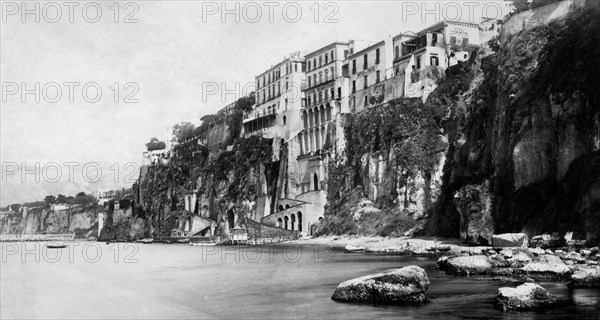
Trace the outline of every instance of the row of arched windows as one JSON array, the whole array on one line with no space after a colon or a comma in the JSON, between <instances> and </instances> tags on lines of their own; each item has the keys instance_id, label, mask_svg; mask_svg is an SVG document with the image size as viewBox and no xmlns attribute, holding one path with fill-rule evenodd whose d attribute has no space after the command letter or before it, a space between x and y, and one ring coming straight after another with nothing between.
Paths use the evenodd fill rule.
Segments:
<instances>
[{"instance_id":1,"label":"row of arched windows","mask_svg":"<svg viewBox=\"0 0 600 320\"><path fill-rule=\"evenodd\" d=\"M325 143L327 136L327 131L325 125L320 127L302 131L298 136L300 147L300 152L302 155L317 151L322 149Z\"/></svg>"},{"instance_id":2,"label":"row of arched windows","mask_svg":"<svg viewBox=\"0 0 600 320\"><path fill-rule=\"evenodd\" d=\"M282 218L278 218L277 226L281 228L283 228L287 230L293 230L291 231L297 230L302 233L302 212L298 211L297 214L292 213L291 215L287 215Z\"/></svg>"},{"instance_id":3,"label":"row of arched windows","mask_svg":"<svg viewBox=\"0 0 600 320\"><path fill-rule=\"evenodd\" d=\"M323 125L328 121L332 119L332 106L328 103L325 105L317 106L304 110L302 115L303 119L304 129L307 129Z\"/></svg>"}]
</instances>

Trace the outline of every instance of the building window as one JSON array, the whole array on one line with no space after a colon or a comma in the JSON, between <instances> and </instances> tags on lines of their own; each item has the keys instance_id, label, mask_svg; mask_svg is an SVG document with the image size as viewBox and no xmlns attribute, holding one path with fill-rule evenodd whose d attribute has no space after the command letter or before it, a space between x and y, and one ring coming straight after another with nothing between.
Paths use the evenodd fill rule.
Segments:
<instances>
[{"instance_id":1,"label":"building window","mask_svg":"<svg viewBox=\"0 0 600 320\"><path fill-rule=\"evenodd\" d=\"M363 69L367 69L368 65L368 54L365 54L363 57Z\"/></svg>"},{"instance_id":2,"label":"building window","mask_svg":"<svg viewBox=\"0 0 600 320\"><path fill-rule=\"evenodd\" d=\"M352 91L353 93L356 92L356 80L353 80L352 85Z\"/></svg>"},{"instance_id":3,"label":"building window","mask_svg":"<svg viewBox=\"0 0 600 320\"><path fill-rule=\"evenodd\" d=\"M321 72L319 72L319 84L323 82L323 73Z\"/></svg>"},{"instance_id":4,"label":"building window","mask_svg":"<svg viewBox=\"0 0 600 320\"><path fill-rule=\"evenodd\" d=\"M399 46L395 46L395 54L394 52L395 56L395 59L398 59L399 57Z\"/></svg>"},{"instance_id":5,"label":"building window","mask_svg":"<svg viewBox=\"0 0 600 320\"><path fill-rule=\"evenodd\" d=\"M457 41L457 38L455 36L451 36L450 40L450 44L452 45L456 45Z\"/></svg>"},{"instance_id":6,"label":"building window","mask_svg":"<svg viewBox=\"0 0 600 320\"><path fill-rule=\"evenodd\" d=\"M462 44L463 48L466 48L464 49L468 48L469 44L469 39L467 38L463 38L462 40Z\"/></svg>"},{"instance_id":7,"label":"building window","mask_svg":"<svg viewBox=\"0 0 600 320\"><path fill-rule=\"evenodd\" d=\"M310 71L311 67L311 61L308 61L307 64L307 71Z\"/></svg>"},{"instance_id":8,"label":"building window","mask_svg":"<svg viewBox=\"0 0 600 320\"><path fill-rule=\"evenodd\" d=\"M330 54L331 60L332 62L336 60L335 59L334 50L332 50Z\"/></svg>"},{"instance_id":9,"label":"building window","mask_svg":"<svg viewBox=\"0 0 600 320\"><path fill-rule=\"evenodd\" d=\"M363 78L363 88L367 88L368 86L368 78L366 74Z\"/></svg>"},{"instance_id":10,"label":"building window","mask_svg":"<svg viewBox=\"0 0 600 320\"><path fill-rule=\"evenodd\" d=\"M319 68L322 64L322 56L319 56Z\"/></svg>"},{"instance_id":11,"label":"building window","mask_svg":"<svg viewBox=\"0 0 600 320\"><path fill-rule=\"evenodd\" d=\"M309 95L307 101L308 99L308 105L311 105L311 98Z\"/></svg>"},{"instance_id":12,"label":"building window","mask_svg":"<svg viewBox=\"0 0 600 320\"><path fill-rule=\"evenodd\" d=\"M309 75L308 80L308 87L311 87L311 82L312 84L311 78Z\"/></svg>"},{"instance_id":13,"label":"building window","mask_svg":"<svg viewBox=\"0 0 600 320\"><path fill-rule=\"evenodd\" d=\"M349 54L349 51L348 50L344 50L344 59L348 59L347 58Z\"/></svg>"},{"instance_id":14,"label":"building window","mask_svg":"<svg viewBox=\"0 0 600 320\"><path fill-rule=\"evenodd\" d=\"M331 99L334 99L335 97L335 91L333 87L332 87L330 91L331 91Z\"/></svg>"},{"instance_id":15,"label":"building window","mask_svg":"<svg viewBox=\"0 0 600 320\"><path fill-rule=\"evenodd\" d=\"M294 64L294 71L297 72L298 70L297 66L299 65L295 63Z\"/></svg>"},{"instance_id":16,"label":"building window","mask_svg":"<svg viewBox=\"0 0 600 320\"><path fill-rule=\"evenodd\" d=\"M375 64L379 64L380 62L380 50L378 47L376 50L376 59Z\"/></svg>"},{"instance_id":17,"label":"building window","mask_svg":"<svg viewBox=\"0 0 600 320\"><path fill-rule=\"evenodd\" d=\"M367 106L368 104L368 97L366 94L364 97L364 106Z\"/></svg>"},{"instance_id":18,"label":"building window","mask_svg":"<svg viewBox=\"0 0 600 320\"><path fill-rule=\"evenodd\" d=\"M338 94L338 98L341 98L341 94L342 96L341 91L341 87L339 87L337 88Z\"/></svg>"},{"instance_id":19,"label":"building window","mask_svg":"<svg viewBox=\"0 0 600 320\"><path fill-rule=\"evenodd\" d=\"M318 99L319 103L321 102L323 98L322 93L322 91L319 91L318 95Z\"/></svg>"},{"instance_id":20,"label":"building window","mask_svg":"<svg viewBox=\"0 0 600 320\"><path fill-rule=\"evenodd\" d=\"M325 78L324 78L326 82L329 78L328 74L328 70L323 71L325 72Z\"/></svg>"},{"instance_id":21,"label":"building window","mask_svg":"<svg viewBox=\"0 0 600 320\"><path fill-rule=\"evenodd\" d=\"M317 84L317 76L316 72L313 76L313 86L316 86Z\"/></svg>"},{"instance_id":22,"label":"building window","mask_svg":"<svg viewBox=\"0 0 600 320\"><path fill-rule=\"evenodd\" d=\"M283 125L286 125L286 116L283 116Z\"/></svg>"},{"instance_id":23,"label":"building window","mask_svg":"<svg viewBox=\"0 0 600 320\"><path fill-rule=\"evenodd\" d=\"M432 55L430 58L430 64L433 66L439 66L439 57L436 55Z\"/></svg>"},{"instance_id":24,"label":"building window","mask_svg":"<svg viewBox=\"0 0 600 320\"><path fill-rule=\"evenodd\" d=\"M328 64L328 56L329 55L325 54L325 64Z\"/></svg>"},{"instance_id":25,"label":"building window","mask_svg":"<svg viewBox=\"0 0 600 320\"><path fill-rule=\"evenodd\" d=\"M352 74L355 74L356 72L356 60L355 58L352 62Z\"/></svg>"},{"instance_id":26,"label":"building window","mask_svg":"<svg viewBox=\"0 0 600 320\"><path fill-rule=\"evenodd\" d=\"M332 80L335 79L334 74L334 67L331 67L331 78Z\"/></svg>"},{"instance_id":27,"label":"building window","mask_svg":"<svg viewBox=\"0 0 600 320\"><path fill-rule=\"evenodd\" d=\"M421 68L421 56L417 56L416 59L416 68L419 69Z\"/></svg>"},{"instance_id":28,"label":"building window","mask_svg":"<svg viewBox=\"0 0 600 320\"><path fill-rule=\"evenodd\" d=\"M377 70L376 73L376 83L379 83L380 81L380 70Z\"/></svg>"}]
</instances>

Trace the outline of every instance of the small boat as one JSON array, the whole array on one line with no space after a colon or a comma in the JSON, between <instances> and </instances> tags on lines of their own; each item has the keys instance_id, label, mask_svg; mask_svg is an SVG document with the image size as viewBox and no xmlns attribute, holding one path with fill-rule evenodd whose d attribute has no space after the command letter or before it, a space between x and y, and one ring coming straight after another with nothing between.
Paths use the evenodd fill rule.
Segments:
<instances>
[{"instance_id":1,"label":"small boat","mask_svg":"<svg viewBox=\"0 0 600 320\"><path fill-rule=\"evenodd\" d=\"M344 248L345 252L364 252L367 250L364 247L351 245L352 244L349 244Z\"/></svg>"},{"instance_id":2,"label":"small boat","mask_svg":"<svg viewBox=\"0 0 600 320\"><path fill-rule=\"evenodd\" d=\"M140 240L139 241L139 242L148 244L153 243L154 239L150 238L145 238Z\"/></svg>"},{"instance_id":3,"label":"small boat","mask_svg":"<svg viewBox=\"0 0 600 320\"><path fill-rule=\"evenodd\" d=\"M196 243L190 242L190 246L214 246L217 244L214 242L200 242Z\"/></svg>"},{"instance_id":4,"label":"small boat","mask_svg":"<svg viewBox=\"0 0 600 320\"><path fill-rule=\"evenodd\" d=\"M47 248L56 249L58 249L65 248L67 245L63 243L50 243L46 245Z\"/></svg>"},{"instance_id":5,"label":"small boat","mask_svg":"<svg viewBox=\"0 0 600 320\"><path fill-rule=\"evenodd\" d=\"M179 243L186 243L190 242L190 239L188 238L184 238L180 239L175 240Z\"/></svg>"},{"instance_id":6,"label":"small boat","mask_svg":"<svg viewBox=\"0 0 600 320\"><path fill-rule=\"evenodd\" d=\"M449 246L435 246L425 249L428 251L435 251L446 252L451 250L451 247Z\"/></svg>"}]
</instances>

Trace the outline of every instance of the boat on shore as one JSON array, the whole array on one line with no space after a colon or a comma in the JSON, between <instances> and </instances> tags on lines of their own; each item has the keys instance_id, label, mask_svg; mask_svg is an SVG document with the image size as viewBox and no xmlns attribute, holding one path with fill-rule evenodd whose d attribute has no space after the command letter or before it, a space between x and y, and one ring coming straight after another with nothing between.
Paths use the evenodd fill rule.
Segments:
<instances>
[{"instance_id":1,"label":"boat on shore","mask_svg":"<svg viewBox=\"0 0 600 320\"><path fill-rule=\"evenodd\" d=\"M446 252L451 250L451 247L448 245L444 246L436 246L428 248L426 250L431 252L435 251Z\"/></svg>"},{"instance_id":2,"label":"boat on shore","mask_svg":"<svg viewBox=\"0 0 600 320\"><path fill-rule=\"evenodd\" d=\"M48 248L55 249L59 249L67 247L67 245L63 243L48 243L50 244L46 244L47 249Z\"/></svg>"},{"instance_id":3,"label":"boat on shore","mask_svg":"<svg viewBox=\"0 0 600 320\"><path fill-rule=\"evenodd\" d=\"M214 242L199 242L193 243L195 242L189 242L190 246L214 246L217 244Z\"/></svg>"},{"instance_id":4,"label":"boat on shore","mask_svg":"<svg viewBox=\"0 0 600 320\"><path fill-rule=\"evenodd\" d=\"M143 239L135 241L138 243L142 243L149 244L154 242L154 239L150 238L145 238Z\"/></svg>"}]
</instances>

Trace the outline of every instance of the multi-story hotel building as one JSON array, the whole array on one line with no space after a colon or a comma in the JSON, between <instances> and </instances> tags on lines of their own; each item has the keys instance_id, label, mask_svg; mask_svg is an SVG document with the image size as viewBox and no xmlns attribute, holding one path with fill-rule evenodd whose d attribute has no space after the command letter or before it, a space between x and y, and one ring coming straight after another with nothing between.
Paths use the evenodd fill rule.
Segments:
<instances>
[{"instance_id":1,"label":"multi-story hotel building","mask_svg":"<svg viewBox=\"0 0 600 320\"><path fill-rule=\"evenodd\" d=\"M398 35L394 39L394 75L404 77L406 83L403 96L409 98L422 97L424 101L436 86L436 73L442 72L446 69L470 58L469 45L480 45L480 29L477 24L465 22L446 20L423 30L411 37L411 33Z\"/></svg>"}]
</instances>

